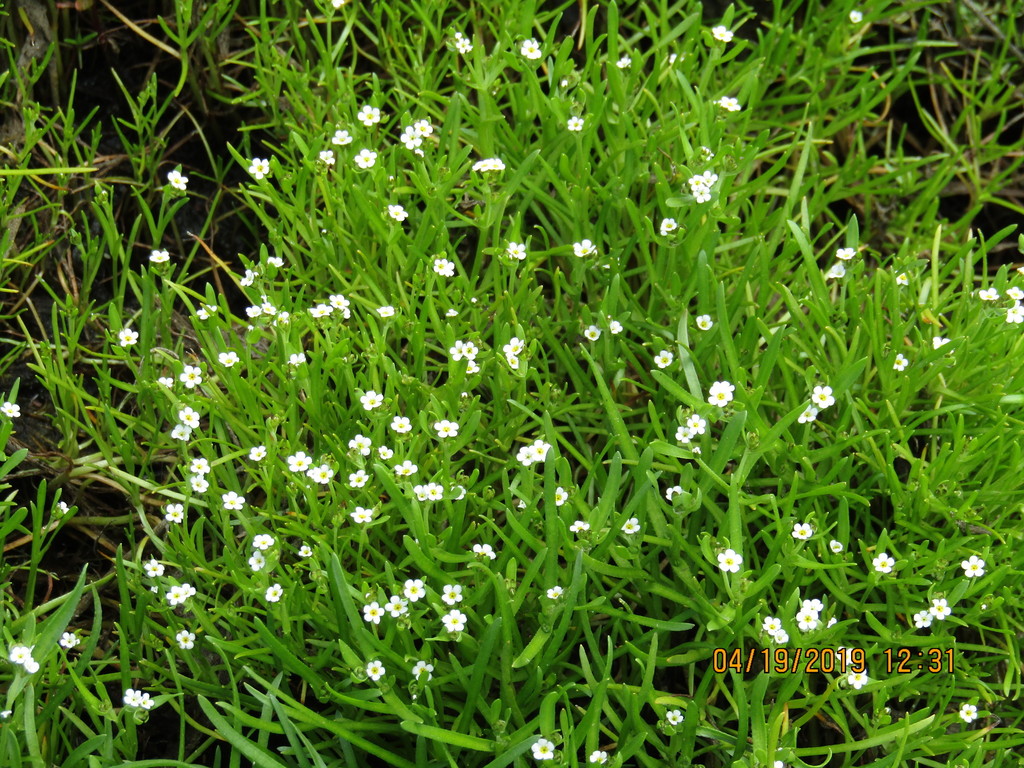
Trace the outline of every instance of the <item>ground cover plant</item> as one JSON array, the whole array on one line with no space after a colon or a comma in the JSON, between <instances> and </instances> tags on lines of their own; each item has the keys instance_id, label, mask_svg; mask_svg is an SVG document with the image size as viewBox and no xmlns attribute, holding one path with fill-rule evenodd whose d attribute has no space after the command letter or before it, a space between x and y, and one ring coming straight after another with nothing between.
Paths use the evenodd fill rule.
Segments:
<instances>
[{"instance_id":1,"label":"ground cover plant","mask_svg":"<svg viewBox=\"0 0 1024 768\"><path fill-rule=\"evenodd\" d=\"M3 224L2 512L0 765L11 766L919 766L1021 765L1022 401L1021 76L1013 7L938 3L516 3L215 3L25 6L5 17Z\"/></svg>"}]
</instances>

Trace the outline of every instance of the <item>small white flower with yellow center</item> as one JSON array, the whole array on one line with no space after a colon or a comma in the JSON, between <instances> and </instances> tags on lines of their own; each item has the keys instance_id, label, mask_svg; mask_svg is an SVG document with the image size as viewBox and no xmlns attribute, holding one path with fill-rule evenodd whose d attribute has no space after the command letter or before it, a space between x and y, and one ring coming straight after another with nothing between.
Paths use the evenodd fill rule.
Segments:
<instances>
[{"instance_id":1,"label":"small white flower with yellow center","mask_svg":"<svg viewBox=\"0 0 1024 768\"><path fill-rule=\"evenodd\" d=\"M377 158L377 153L368 149L361 149L354 159L355 164L362 169L368 169L374 166Z\"/></svg>"},{"instance_id":2,"label":"small white flower with yellow center","mask_svg":"<svg viewBox=\"0 0 1024 768\"><path fill-rule=\"evenodd\" d=\"M542 57L542 53L540 45L535 39L531 38L524 41L521 47L521 55L531 60L536 60Z\"/></svg>"},{"instance_id":3,"label":"small white flower with yellow center","mask_svg":"<svg viewBox=\"0 0 1024 768\"><path fill-rule=\"evenodd\" d=\"M368 105L364 105L357 114L357 119L367 127L371 127L381 121L381 112L379 108Z\"/></svg>"},{"instance_id":4,"label":"small white flower with yellow center","mask_svg":"<svg viewBox=\"0 0 1024 768\"><path fill-rule=\"evenodd\" d=\"M733 97L723 96L715 103L720 107L730 112L736 112L741 111L742 107L737 99Z\"/></svg>"},{"instance_id":5,"label":"small white flower with yellow center","mask_svg":"<svg viewBox=\"0 0 1024 768\"><path fill-rule=\"evenodd\" d=\"M467 620L467 616L459 610L455 609L442 616L442 622L449 633L454 633L463 631Z\"/></svg>"},{"instance_id":6,"label":"small white flower with yellow center","mask_svg":"<svg viewBox=\"0 0 1024 768\"><path fill-rule=\"evenodd\" d=\"M590 239L585 239L581 241L573 244L574 255L580 258L596 254L596 248Z\"/></svg>"},{"instance_id":7,"label":"small white flower with yellow center","mask_svg":"<svg viewBox=\"0 0 1024 768\"><path fill-rule=\"evenodd\" d=\"M382 395L372 390L369 390L360 397L360 402L366 411L369 411L379 407L383 404L384 399Z\"/></svg>"},{"instance_id":8,"label":"small white flower with yellow center","mask_svg":"<svg viewBox=\"0 0 1024 768\"><path fill-rule=\"evenodd\" d=\"M640 529L638 518L632 517L627 520L622 526L621 530L628 535L632 535L638 532Z\"/></svg>"},{"instance_id":9,"label":"small white flower with yellow center","mask_svg":"<svg viewBox=\"0 0 1024 768\"><path fill-rule=\"evenodd\" d=\"M534 759L540 761L552 760L555 756L555 747L554 743L546 739L541 738L531 746Z\"/></svg>"},{"instance_id":10,"label":"small white flower with yellow center","mask_svg":"<svg viewBox=\"0 0 1024 768\"><path fill-rule=\"evenodd\" d=\"M255 179L260 180L270 175L271 171L269 160L261 158L252 158L248 171Z\"/></svg>"},{"instance_id":11,"label":"small white flower with yellow center","mask_svg":"<svg viewBox=\"0 0 1024 768\"><path fill-rule=\"evenodd\" d=\"M847 683L853 688L858 690L864 687L869 681L869 679L865 672L850 672L847 678Z\"/></svg>"},{"instance_id":12,"label":"small white flower with yellow center","mask_svg":"<svg viewBox=\"0 0 1024 768\"><path fill-rule=\"evenodd\" d=\"M835 399L832 394L833 389L829 386L819 386L814 387L811 397L813 404L820 409L825 409L831 406L835 403Z\"/></svg>"},{"instance_id":13,"label":"small white flower with yellow center","mask_svg":"<svg viewBox=\"0 0 1024 768\"><path fill-rule=\"evenodd\" d=\"M698 328L699 329L704 331L709 330L713 327L714 323L710 315L705 314L696 317L695 322Z\"/></svg>"},{"instance_id":14,"label":"small white flower with yellow center","mask_svg":"<svg viewBox=\"0 0 1024 768\"><path fill-rule=\"evenodd\" d=\"M795 523L792 533L793 538L800 540L808 540L813 534L813 529L811 525L807 523Z\"/></svg>"},{"instance_id":15,"label":"small white flower with yellow center","mask_svg":"<svg viewBox=\"0 0 1024 768\"><path fill-rule=\"evenodd\" d=\"M378 681L385 673L385 669L381 662L377 660L374 660L369 663L366 668L366 674L374 681Z\"/></svg>"},{"instance_id":16,"label":"small white flower with yellow center","mask_svg":"<svg viewBox=\"0 0 1024 768\"><path fill-rule=\"evenodd\" d=\"M716 405L723 408L729 404L733 399L733 393L736 387L728 381L715 381L709 390L708 402L712 405Z\"/></svg>"},{"instance_id":17,"label":"small white flower with yellow center","mask_svg":"<svg viewBox=\"0 0 1024 768\"><path fill-rule=\"evenodd\" d=\"M186 191L189 180L187 176L182 175L179 170L172 170L167 174L168 183L175 189L182 191Z\"/></svg>"},{"instance_id":18,"label":"small white flower with yellow center","mask_svg":"<svg viewBox=\"0 0 1024 768\"><path fill-rule=\"evenodd\" d=\"M283 589L279 583L276 583L266 589L265 598L268 602L279 602L283 594Z\"/></svg>"},{"instance_id":19,"label":"small white flower with yellow center","mask_svg":"<svg viewBox=\"0 0 1024 768\"><path fill-rule=\"evenodd\" d=\"M893 365L893 369L899 372L901 372L905 370L909 364L908 360L902 353L898 353L894 361Z\"/></svg>"},{"instance_id":20,"label":"small white flower with yellow center","mask_svg":"<svg viewBox=\"0 0 1024 768\"><path fill-rule=\"evenodd\" d=\"M726 550L718 555L719 568L725 572L738 573L743 562L743 558L731 548Z\"/></svg>"},{"instance_id":21,"label":"small white flower with yellow center","mask_svg":"<svg viewBox=\"0 0 1024 768\"><path fill-rule=\"evenodd\" d=\"M654 361L660 370L666 368L672 363L674 358L672 353L667 350L662 350L654 357Z\"/></svg>"},{"instance_id":22,"label":"small white flower with yellow center","mask_svg":"<svg viewBox=\"0 0 1024 768\"><path fill-rule=\"evenodd\" d=\"M931 615L936 619L942 621L952 614L952 609L949 607L946 599L932 599L932 605L928 610Z\"/></svg>"},{"instance_id":23,"label":"small white flower with yellow center","mask_svg":"<svg viewBox=\"0 0 1024 768\"><path fill-rule=\"evenodd\" d=\"M712 34L715 39L726 43L731 42L735 34L724 26L720 25L712 28Z\"/></svg>"},{"instance_id":24,"label":"small white flower with yellow center","mask_svg":"<svg viewBox=\"0 0 1024 768\"><path fill-rule=\"evenodd\" d=\"M896 563L895 559L885 552L882 552L872 560L872 564L875 570L880 573L885 574L891 573Z\"/></svg>"},{"instance_id":25,"label":"small white flower with yellow center","mask_svg":"<svg viewBox=\"0 0 1024 768\"><path fill-rule=\"evenodd\" d=\"M567 129L571 132L581 132L584 126L584 121L581 117L574 116L569 119L567 125Z\"/></svg>"},{"instance_id":26,"label":"small white flower with yellow center","mask_svg":"<svg viewBox=\"0 0 1024 768\"><path fill-rule=\"evenodd\" d=\"M964 570L966 577L973 578L983 576L985 572L985 561L979 558L975 555L971 555L969 559L962 561L961 566Z\"/></svg>"}]
</instances>

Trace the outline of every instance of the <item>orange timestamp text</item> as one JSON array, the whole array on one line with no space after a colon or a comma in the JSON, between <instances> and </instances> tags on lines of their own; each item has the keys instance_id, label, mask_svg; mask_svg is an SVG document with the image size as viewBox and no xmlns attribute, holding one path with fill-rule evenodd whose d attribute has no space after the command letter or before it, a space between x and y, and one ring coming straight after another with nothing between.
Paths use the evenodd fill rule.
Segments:
<instances>
[{"instance_id":1,"label":"orange timestamp text","mask_svg":"<svg viewBox=\"0 0 1024 768\"><path fill-rule=\"evenodd\" d=\"M745 649L714 648L712 654L712 667L715 674L730 671L743 673L758 672L782 674L823 673L837 673L866 672L866 652L860 648L780 648Z\"/></svg>"}]
</instances>

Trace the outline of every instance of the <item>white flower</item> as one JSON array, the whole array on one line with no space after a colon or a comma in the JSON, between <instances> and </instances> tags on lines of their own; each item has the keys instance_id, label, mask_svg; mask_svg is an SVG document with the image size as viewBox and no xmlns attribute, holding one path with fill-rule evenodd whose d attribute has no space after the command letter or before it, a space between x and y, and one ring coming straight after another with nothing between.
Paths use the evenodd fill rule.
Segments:
<instances>
[{"instance_id":1,"label":"white flower","mask_svg":"<svg viewBox=\"0 0 1024 768\"><path fill-rule=\"evenodd\" d=\"M403 592L406 598L413 602L416 602L425 596L424 582L420 579L410 579L405 581Z\"/></svg>"},{"instance_id":2,"label":"white flower","mask_svg":"<svg viewBox=\"0 0 1024 768\"><path fill-rule=\"evenodd\" d=\"M783 629L781 620L775 617L768 616L764 619L762 625L763 630L773 637L780 631Z\"/></svg>"},{"instance_id":3,"label":"white flower","mask_svg":"<svg viewBox=\"0 0 1024 768\"><path fill-rule=\"evenodd\" d=\"M169 172L167 176L168 182L175 189L182 191L186 190L189 179L178 170L174 170Z\"/></svg>"},{"instance_id":4,"label":"white flower","mask_svg":"<svg viewBox=\"0 0 1024 768\"><path fill-rule=\"evenodd\" d=\"M571 132L581 132L584 126L584 121L581 117L574 116L569 119L567 125L567 129Z\"/></svg>"},{"instance_id":5,"label":"white flower","mask_svg":"<svg viewBox=\"0 0 1024 768\"><path fill-rule=\"evenodd\" d=\"M654 361L658 368L663 369L669 366L673 362L674 356L669 350L663 350L654 357Z\"/></svg>"},{"instance_id":6,"label":"white flower","mask_svg":"<svg viewBox=\"0 0 1024 768\"><path fill-rule=\"evenodd\" d=\"M265 598L268 602L279 602L283 594L283 589L279 583L276 583L266 589Z\"/></svg>"},{"instance_id":7,"label":"white flower","mask_svg":"<svg viewBox=\"0 0 1024 768\"><path fill-rule=\"evenodd\" d=\"M442 617L442 622L448 632L454 633L464 630L467 619L467 615L456 609L454 609Z\"/></svg>"},{"instance_id":8,"label":"white flower","mask_svg":"<svg viewBox=\"0 0 1024 768\"><path fill-rule=\"evenodd\" d=\"M831 406L835 403L835 399L832 394L833 390L830 386L819 386L814 386L811 398L812 402L820 409L825 409Z\"/></svg>"},{"instance_id":9,"label":"white flower","mask_svg":"<svg viewBox=\"0 0 1024 768\"><path fill-rule=\"evenodd\" d=\"M726 110L732 112L740 111L742 107L736 98L726 96L722 96L716 103L717 105Z\"/></svg>"},{"instance_id":10,"label":"white flower","mask_svg":"<svg viewBox=\"0 0 1024 768\"><path fill-rule=\"evenodd\" d=\"M359 168L366 169L373 167L377 158L377 153L368 149L363 149L355 156L354 161Z\"/></svg>"},{"instance_id":11,"label":"white flower","mask_svg":"<svg viewBox=\"0 0 1024 768\"><path fill-rule=\"evenodd\" d=\"M388 213L390 217L399 222L405 221L408 217L408 214L402 205L395 204L395 205L388 205Z\"/></svg>"},{"instance_id":12,"label":"white flower","mask_svg":"<svg viewBox=\"0 0 1024 768\"><path fill-rule=\"evenodd\" d=\"M843 551L843 544L837 540L832 539L829 543L829 546L832 552L837 554Z\"/></svg>"},{"instance_id":13,"label":"white flower","mask_svg":"<svg viewBox=\"0 0 1024 768\"><path fill-rule=\"evenodd\" d=\"M381 121L381 113L379 108L368 105L364 105L357 114L357 119L367 127L371 127Z\"/></svg>"},{"instance_id":14,"label":"white flower","mask_svg":"<svg viewBox=\"0 0 1024 768\"><path fill-rule=\"evenodd\" d=\"M680 710L676 709L666 712L665 716L668 723L673 726L681 724L684 718Z\"/></svg>"},{"instance_id":15,"label":"white flower","mask_svg":"<svg viewBox=\"0 0 1024 768\"><path fill-rule=\"evenodd\" d=\"M529 59L534 60L541 58L542 54L541 48L539 44L536 40L531 38L524 41L521 48L521 55Z\"/></svg>"},{"instance_id":16,"label":"white flower","mask_svg":"<svg viewBox=\"0 0 1024 768\"><path fill-rule=\"evenodd\" d=\"M574 243L573 248L575 255L580 258L596 254L596 248L589 238L581 241Z\"/></svg>"},{"instance_id":17,"label":"white flower","mask_svg":"<svg viewBox=\"0 0 1024 768\"><path fill-rule=\"evenodd\" d=\"M826 279L842 279L846 274L846 269L842 262L836 262L825 275Z\"/></svg>"},{"instance_id":18,"label":"white flower","mask_svg":"<svg viewBox=\"0 0 1024 768\"><path fill-rule=\"evenodd\" d=\"M445 586L442 592L442 600L449 605L454 605L459 602L463 601L463 597L462 593L463 589L461 585L445 585Z\"/></svg>"},{"instance_id":19,"label":"white flower","mask_svg":"<svg viewBox=\"0 0 1024 768\"><path fill-rule=\"evenodd\" d=\"M967 560L962 561L961 566L964 570L967 577L979 577L984 575L985 571L985 561L979 558L974 554Z\"/></svg>"},{"instance_id":20,"label":"white flower","mask_svg":"<svg viewBox=\"0 0 1024 768\"><path fill-rule=\"evenodd\" d=\"M723 26L719 25L712 28L712 33L716 40L727 43L733 39L734 33Z\"/></svg>"},{"instance_id":21,"label":"white flower","mask_svg":"<svg viewBox=\"0 0 1024 768\"><path fill-rule=\"evenodd\" d=\"M181 649L186 650L190 650L194 647L196 636L195 634L187 630L182 630L175 634L175 639Z\"/></svg>"},{"instance_id":22,"label":"white flower","mask_svg":"<svg viewBox=\"0 0 1024 768\"><path fill-rule=\"evenodd\" d=\"M72 649L79 644L80 640L74 632L64 632L58 642L61 647L67 650Z\"/></svg>"},{"instance_id":23,"label":"white flower","mask_svg":"<svg viewBox=\"0 0 1024 768\"><path fill-rule=\"evenodd\" d=\"M678 224L674 218L663 218L660 225L660 235L665 236L678 229Z\"/></svg>"},{"instance_id":24,"label":"white flower","mask_svg":"<svg viewBox=\"0 0 1024 768\"><path fill-rule=\"evenodd\" d=\"M736 387L728 381L715 381L710 388L708 402L712 405L716 405L723 408L733 400L733 393Z\"/></svg>"},{"instance_id":25,"label":"white flower","mask_svg":"<svg viewBox=\"0 0 1024 768\"><path fill-rule=\"evenodd\" d=\"M223 494L222 495L222 505L225 510L239 510L243 508L245 502L245 498L233 491Z\"/></svg>"},{"instance_id":26,"label":"white flower","mask_svg":"<svg viewBox=\"0 0 1024 768\"><path fill-rule=\"evenodd\" d=\"M165 512L164 516L166 521L173 523L181 523L184 518L184 508L182 504L167 504L165 507Z\"/></svg>"},{"instance_id":27,"label":"white flower","mask_svg":"<svg viewBox=\"0 0 1024 768\"><path fill-rule=\"evenodd\" d=\"M127 347L136 344L140 334L129 328L123 328L118 334L121 347Z\"/></svg>"},{"instance_id":28,"label":"white flower","mask_svg":"<svg viewBox=\"0 0 1024 768\"><path fill-rule=\"evenodd\" d=\"M435 669L433 665L421 660L416 663L412 668L412 673L413 677L418 679L423 672L427 672L427 681L432 680L432 671Z\"/></svg>"},{"instance_id":29,"label":"white flower","mask_svg":"<svg viewBox=\"0 0 1024 768\"><path fill-rule=\"evenodd\" d=\"M798 418L799 423L809 423L815 421L819 412L818 409L812 406L808 406Z\"/></svg>"},{"instance_id":30,"label":"white flower","mask_svg":"<svg viewBox=\"0 0 1024 768\"><path fill-rule=\"evenodd\" d=\"M349 145L353 140L351 136L347 130L337 129L332 138L332 144L339 146Z\"/></svg>"},{"instance_id":31,"label":"white flower","mask_svg":"<svg viewBox=\"0 0 1024 768\"><path fill-rule=\"evenodd\" d=\"M194 388L202 383L202 374L201 369L197 366L185 365L182 372L179 376L179 381L185 384L186 388L190 389Z\"/></svg>"},{"instance_id":32,"label":"white flower","mask_svg":"<svg viewBox=\"0 0 1024 768\"><path fill-rule=\"evenodd\" d=\"M259 534L254 536L252 544L255 549L262 551L266 551L276 543L274 537L268 534Z\"/></svg>"},{"instance_id":33,"label":"white flower","mask_svg":"<svg viewBox=\"0 0 1024 768\"><path fill-rule=\"evenodd\" d=\"M509 242L506 251L507 255L510 257L520 261L525 259L527 254L526 245L522 243Z\"/></svg>"},{"instance_id":34,"label":"white flower","mask_svg":"<svg viewBox=\"0 0 1024 768\"><path fill-rule=\"evenodd\" d=\"M492 560L496 559L497 556L490 544L473 544L473 553L482 557L487 557Z\"/></svg>"},{"instance_id":35,"label":"white flower","mask_svg":"<svg viewBox=\"0 0 1024 768\"><path fill-rule=\"evenodd\" d=\"M271 173L269 160L260 158L253 158L249 167L248 172L257 180L263 179Z\"/></svg>"},{"instance_id":36,"label":"white flower","mask_svg":"<svg viewBox=\"0 0 1024 768\"><path fill-rule=\"evenodd\" d=\"M360 506L356 506L350 516L354 522L362 524L370 522L373 518L374 513L372 509L368 509Z\"/></svg>"},{"instance_id":37,"label":"white flower","mask_svg":"<svg viewBox=\"0 0 1024 768\"><path fill-rule=\"evenodd\" d=\"M697 326L701 330L710 330L713 326L713 321L710 315L705 314L696 317L695 321Z\"/></svg>"},{"instance_id":38,"label":"white flower","mask_svg":"<svg viewBox=\"0 0 1024 768\"><path fill-rule=\"evenodd\" d=\"M1006 318L1006 322L1012 324L1019 324L1024 322L1024 307L1018 302L1007 310Z\"/></svg>"},{"instance_id":39,"label":"white flower","mask_svg":"<svg viewBox=\"0 0 1024 768\"><path fill-rule=\"evenodd\" d=\"M218 358L219 363L226 367L231 367L238 363L240 359L237 353L233 351L223 353L219 353Z\"/></svg>"},{"instance_id":40,"label":"white flower","mask_svg":"<svg viewBox=\"0 0 1024 768\"><path fill-rule=\"evenodd\" d=\"M893 365L893 369L897 371L901 372L906 369L909 364L908 360L902 353L898 353L894 361Z\"/></svg>"},{"instance_id":41,"label":"white flower","mask_svg":"<svg viewBox=\"0 0 1024 768\"><path fill-rule=\"evenodd\" d=\"M891 572L896 562L895 559L890 556L885 552L882 552L872 560L872 564L875 570L880 573L887 574Z\"/></svg>"},{"instance_id":42,"label":"white flower","mask_svg":"<svg viewBox=\"0 0 1024 768\"><path fill-rule=\"evenodd\" d=\"M857 248L845 247L837 250L835 255L838 259L846 261L853 259L857 253Z\"/></svg>"},{"instance_id":43,"label":"white flower","mask_svg":"<svg viewBox=\"0 0 1024 768\"><path fill-rule=\"evenodd\" d=\"M541 738L531 746L534 759L541 761L554 759L555 754L555 747L554 743L546 739Z\"/></svg>"},{"instance_id":44,"label":"white flower","mask_svg":"<svg viewBox=\"0 0 1024 768\"><path fill-rule=\"evenodd\" d=\"M369 411L379 407L383 404L384 399L382 395L372 390L369 390L359 398L364 410Z\"/></svg>"},{"instance_id":45,"label":"white flower","mask_svg":"<svg viewBox=\"0 0 1024 768\"><path fill-rule=\"evenodd\" d=\"M719 554L718 559L719 566L722 571L736 573L739 571L744 559L740 555L730 548Z\"/></svg>"},{"instance_id":46,"label":"white flower","mask_svg":"<svg viewBox=\"0 0 1024 768\"><path fill-rule=\"evenodd\" d=\"M950 339L939 336L932 338L933 349L936 350L949 343Z\"/></svg>"},{"instance_id":47,"label":"white flower","mask_svg":"<svg viewBox=\"0 0 1024 768\"><path fill-rule=\"evenodd\" d=\"M464 55L469 53L473 50L473 46L471 40L463 35L460 31L454 34L454 40L455 46L459 53Z\"/></svg>"},{"instance_id":48,"label":"white flower","mask_svg":"<svg viewBox=\"0 0 1024 768\"><path fill-rule=\"evenodd\" d=\"M459 426L457 423L446 420L442 420L434 423L434 429L438 432L438 437L442 439L445 438L454 437L458 436Z\"/></svg>"},{"instance_id":49,"label":"white flower","mask_svg":"<svg viewBox=\"0 0 1024 768\"><path fill-rule=\"evenodd\" d=\"M628 535L636 534L640 529L637 517L631 517L622 526L621 530Z\"/></svg>"},{"instance_id":50,"label":"white flower","mask_svg":"<svg viewBox=\"0 0 1024 768\"><path fill-rule=\"evenodd\" d=\"M631 65L632 61L631 57L627 54L623 54L618 61L617 59L616 66L620 69L626 69Z\"/></svg>"},{"instance_id":51,"label":"white flower","mask_svg":"<svg viewBox=\"0 0 1024 768\"><path fill-rule=\"evenodd\" d=\"M863 19L863 15L861 11L857 10L850 10L848 17L850 22L854 24L859 24Z\"/></svg>"},{"instance_id":52,"label":"white flower","mask_svg":"<svg viewBox=\"0 0 1024 768\"><path fill-rule=\"evenodd\" d=\"M928 610L931 615L936 619L941 621L946 619L952 613L952 609L949 607L946 599L932 599L932 605Z\"/></svg>"},{"instance_id":53,"label":"white flower","mask_svg":"<svg viewBox=\"0 0 1024 768\"><path fill-rule=\"evenodd\" d=\"M323 163L328 166L332 166L336 163L335 156L333 150L324 150L319 152L319 160Z\"/></svg>"},{"instance_id":54,"label":"white flower","mask_svg":"<svg viewBox=\"0 0 1024 768\"><path fill-rule=\"evenodd\" d=\"M870 681L865 672L850 672L847 678L848 684L855 689L860 689Z\"/></svg>"},{"instance_id":55,"label":"white flower","mask_svg":"<svg viewBox=\"0 0 1024 768\"><path fill-rule=\"evenodd\" d=\"M165 566L154 558L149 559L143 566L147 576L151 578L157 578L163 575L165 570Z\"/></svg>"},{"instance_id":56,"label":"white flower","mask_svg":"<svg viewBox=\"0 0 1024 768\"><path fill-rule=\"evenodd\" d=\"M978 712L977 708L975 705L964 703L961 707L958 714L966 723L970 723L977 718Z\"/></svg>"},{"instance_id":57,"label":"white flower","mask_svg":"<svg viewBox=\"0 0 1024 768\"><path fill-rule=\"evenodd\" d=\"M497 172L505 169L505 165L500 158L489 158L478 161L474 164L473 169L474 172Z\"/></svg>"},{"instance_id":58,"label":"white flower","mask_svg":"<svg viewBox=\"0 0 1024 768\"><path fill-rule=\"evenodd\" d=\"M795 539L802 540L808 540L813 534L813 528L807 523L795 523L792 533L792 535Z\"/></svg>"},{"instance_id":59,"label":"white flower","mask_svg":"<svg viewBox=\"0 0 1024 768\"><path fill-rule=\"evenodd\" d=\"M153 263L165 263L169 261L169 251L165 250L152 250L149 259Z\"/></svg>"},{"instance_id":60,"label":"white flower","mask_svg":"<svg viewBox=\"0 0 1024 768\"><path fill-rule=\"evenodd\" d=\"M366 674L374 681L378 681L385 673L385 669L381 662L377 660L374 660L369 663L366 668Z\"/></svg>"},{"instance_id":61,"label":"white flower","mask_svg":"<svg viewBox=\"0 0 1024 768\"><path fill-rule=\"evenodd\" d=\"M384 612L378 602L375 601L363 607L364 620L371 623L379 624Z\"/></svg>"}]
</instances>

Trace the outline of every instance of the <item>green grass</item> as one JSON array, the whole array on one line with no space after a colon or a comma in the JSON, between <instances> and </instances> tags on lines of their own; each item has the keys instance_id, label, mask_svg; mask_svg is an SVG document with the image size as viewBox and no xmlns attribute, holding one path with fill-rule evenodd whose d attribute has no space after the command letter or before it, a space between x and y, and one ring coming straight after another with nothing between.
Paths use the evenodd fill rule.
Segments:
<instances>
[{"instance_id":1,"label":"green grass","mask_svg":"<svg viewBox=\"0 0 1024 768\"><path fill-rule=\"evenodd\" d=\"M162 62L152 75L118 71L117 110L83 110L74 62L105 41L67 15L50 53L0 80L0 99L23 120L0 168L5 395L22 413L3 417L1 608L4 658L28 646L35 664L3 663L2 766L580 766L602 751L609 766L1018 766L1024 742L1021 665L1023 341L1012 292L1024 290L1018 239L1022 101L1014 9L939 3L775 3L772 13L734 4L719 15L695 3L601 4L351 3L340 7L221 0L119 28ZM11 65L23 54L30 17L3 17ZM835 401L808 419L815 387L830 387ZM914 616L940 604L951 612L919 628ZM806 600L822 603L806 631L797 624ZM416 153L397 137L423 120ZM717 381L735 387L722 406L711 403ZM986 563L973 579L960 564L975 555ZM364 104L380 108L378 124L359 122ZM789 636L783 643L764 628L773 616ZM130 689L150 695L152 707L131 705ZM270 160L264 179L249 171L255 157ZM227 113L242 121L233 135L217 122ZM176 169L190 179L182 191L167 182ZM539 42L539 59L521 54L528 38ZM854 249L837 277L837 250ZM474 167L497 157L502 171Z\"/></svg>"}]
</instances>

